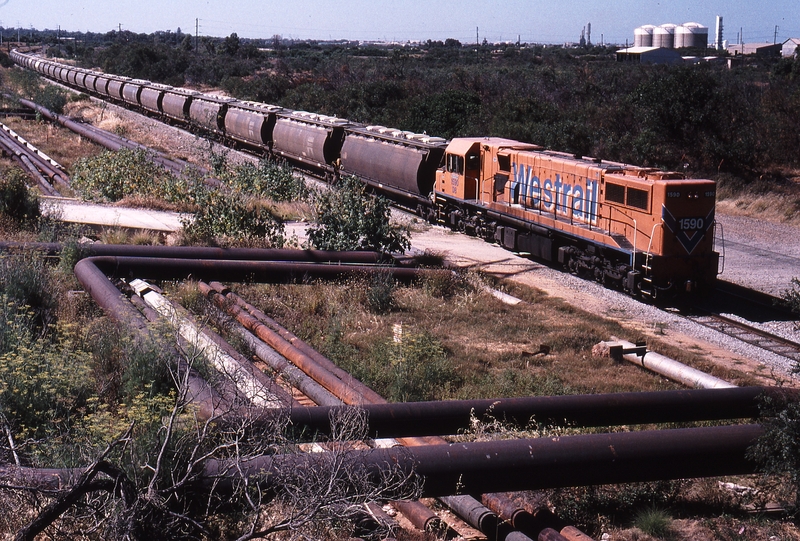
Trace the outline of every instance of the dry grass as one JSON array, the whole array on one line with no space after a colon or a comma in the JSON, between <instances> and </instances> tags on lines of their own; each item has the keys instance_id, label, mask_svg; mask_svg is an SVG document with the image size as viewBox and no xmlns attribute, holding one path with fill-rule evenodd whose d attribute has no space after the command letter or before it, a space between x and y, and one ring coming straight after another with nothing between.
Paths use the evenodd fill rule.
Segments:
<instances>
[{"instance_id":1,"label":"dry grass","mask_svg":"<svg viewBox=\"0 0 800 541\"><path fill-rule=\"evenodd\" d=\"M488 294L470 286L470 276L465 282L453 285L442 297L442 284L425 284L421 287L400 287L393 292L393 308L386 314L377 314L370 310L367 295L370 283L354 280L341 285L317 284L313 286L259 285L241 286L241 294L332 357L340 355L345 362L355 356L361 365L371 362L377 352L391 337L395 326L402 325L404 334L430 333L442 344L459 377L439 398L470 398L538 394L640 391L671 389L679 386L627 363L619 364L610 359L593 357L591 351L593 345L613 335L635 341L641 336L615 322L579 310L560 300L517 284L513 292L529 301L515 306L506 305ZM698 366L707 367L711 363L701 355L651 344L651 348ZM728 372L727 377L737 380L747 380L744 374ZM434 290L439 296L429 295L426 290Z\"/></svg>"},{"instance_id":2,"label":"dry grass","mask_svg":"<svg viewBox=\"0 0 800 541\"><path fill-rule=\"evenodd\" d=\"M800 224L800 170L786 172L773 178L758 179L750 184L742 186L736 181L726 183L722 182L718 191L718 197L717 208L727 214L754 217L767 221L786 223L796 225Z\"/></svg>"},{"instance_id":3,"label":"dry grass","mask_svg":"<svg viewBox=\"0 0 800 541\"><path fill-rule=\"evenodd\" d=\"M5 124L56 161L69 171L74 163L81 158L98 154L102 149L79 135L74 133L67 129L53 123L27 120L12 117L5 120Z\"/></svg>"}]
</instances>

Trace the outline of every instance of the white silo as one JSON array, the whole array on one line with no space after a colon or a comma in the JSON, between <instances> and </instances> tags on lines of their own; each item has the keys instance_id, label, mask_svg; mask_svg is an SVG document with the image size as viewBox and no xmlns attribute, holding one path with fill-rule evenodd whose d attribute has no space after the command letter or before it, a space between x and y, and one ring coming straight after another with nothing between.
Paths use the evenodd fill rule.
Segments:
<instances>
[{"instance_id":1,"label":"white silo","mask_svg":"<svg viewBox=\"0 0 800 541\"><path fill-rule=\"evenodd\" d=\"M708 45L708 28L698 23L692 22L687 22L675 29L675 48L688 47L705 49Z\"/></svg>"},{"instance_id":2,"label":"white silo","mask_svg":"<svg viewBox=\"0 0 800 541\"><path fill-rule=\"evenodd\" d=\"M634 30L634 47L653 47L653 34L655 27L654 25L644 25Z\"/></svg>"},{"instance_id":3,"label":"white silo","mask_svg":"<svg viewBox=\"0 0 800 541\"><path fill-rule=\"evenodd\" d=\"M663 24L663 25L656 27L653 34L653 47L667 48L670 49L674 48L674 44L675 30L678 25L672 24Z\"/></svg>"}]
</instances>

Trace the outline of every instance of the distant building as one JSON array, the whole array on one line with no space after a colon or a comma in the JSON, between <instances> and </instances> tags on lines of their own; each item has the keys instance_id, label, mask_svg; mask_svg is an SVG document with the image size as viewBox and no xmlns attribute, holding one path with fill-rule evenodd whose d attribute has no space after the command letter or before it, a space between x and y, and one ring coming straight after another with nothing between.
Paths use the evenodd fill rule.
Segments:
<instances>
[{"instance_id":1,"label":"distant building","mask_svg":"<svg viewBox=\"0 0 800 541\"><path fill-rule=\"evenodd\" d=\"M781 53L783 57L789 57L797 55L798 48L800 45L800 38L790 38L782 44Z\"/></svg>"},{"instance_id":2,"label":"distant building","mask_svg":"<svg viewBox=\"0 0 800 541\"><path fill-rule=\"evenodd\" d=\"M617 51L616 56L617 62L634 62L644 64L677 64L683 61L679 52L674 49L663 48L659 47L630 47L632 48L622 49Z\"/></svg>"},{"instance_id":3,"label":"distant building","mask_svg":"<svg viewBox=\"0 0 800 541\"><path fill-rule=\"evenodd\" d=\"M745 44L740 44L728 45L727 52L731 55L736 56L743 55L741 56L753 55L761 57L780 57L782 49L782 44L764 43L747 43Z\"/></svg>"}]
</instances>

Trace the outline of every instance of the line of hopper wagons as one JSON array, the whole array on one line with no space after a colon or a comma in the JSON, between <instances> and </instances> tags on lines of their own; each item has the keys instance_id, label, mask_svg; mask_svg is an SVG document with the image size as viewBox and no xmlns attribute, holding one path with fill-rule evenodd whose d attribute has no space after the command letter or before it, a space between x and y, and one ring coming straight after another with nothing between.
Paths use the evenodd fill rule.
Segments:
<instances>
[{"instance_id":1,"label":"line of hopper wagons","mask_svg":"<svg viewBox=\"0 0 800 541\"><path fill-rule=\"evenodd\" d=\"M75 89L123 104L254 150L266 157L283 159L331 182L341 175L354 175L375 190L432 222L442 223L517 251L525 252L626 292L651 298L689 294L714 289L720 257L714 246L716 184L710 180L686 179L680 174L568 155L517 141L491 137L457 138L452 140L379 126L370 126L340 118L218 96L70 66L14 50L10 53L13 62Z\"/></svg>"}]
</instances>

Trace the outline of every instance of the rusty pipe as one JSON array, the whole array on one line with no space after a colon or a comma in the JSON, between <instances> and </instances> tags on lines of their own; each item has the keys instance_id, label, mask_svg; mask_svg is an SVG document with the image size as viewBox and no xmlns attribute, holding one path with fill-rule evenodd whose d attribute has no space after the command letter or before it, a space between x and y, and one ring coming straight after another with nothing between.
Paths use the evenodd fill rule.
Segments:
<instances>
[{"instance_id":1,"label":"rusty pipe","mask_svg":"<svg viewBox=\"0 0 800 541\"><path fill-rule=\"evenodd\" d=\"M95 264L91 259L83 259L74 266L74 273L76 277L93 299L112 319L140 332L147 332L147 323L142 316L127 299L111 282L103 272Z\"/></svg>"},{"instance_id":2,"label":"rusty pipe","mask_svg":"<svg viewBox=\"0 0 800 541\"><path fill-rule=\"evenodd\" d=\"M403 472L424 479L423 496L445 496L460 493L484 493L688 478L751 474L757 472L757 464L746 456L747 449L764 433L760 425L730 426L582 435L576 436L466 443L352 451L346 459L352 466L347 475L371 475L377 480L390 469L398 468ZM264 488L271 489L270 482L276 469L288 467L296 469L326 467L327 456L311 457L304 455L263 456L241 465L242 474L263 483ZM207 463L203 475L208 479L224 479L229 468L226 462L212 460ZM235 481L227 476L227 483Z\"/></svg>"},{"instance_id":3,"label":"rusty pipe","mask_svg":"<svg viewBox=\"0 0 800 541\"><path fill-rule=\"evenodd\" d=\"M227 311L248 330L266 343L282 356L288 359L317 382L344 402L351 405L360 405L364 403L363 397L351 388L343 385L342 381L326 370L321 367L291 344L284 340L273 331L236 306L229 306L224 299L206 284L202 284L200 288L204 294L209 294L211 300L221 308Z\"/></svg>"},{"instance_id":4,"label":"rusty pipe","mask_svg":"<svg viewBox=\"0 0 800 541\"><path fill-rule=\"evenodd\" d=\"M230 291L218 282L212 282L210 285L213 290L203 290L207 297L217 292L226 299L234 301L235 304L224 303L219 306L233 314L246 314L254 318L260 323L265 325L272 331L267 336L277 344L289 343L297 353L297 360L307 366L312 362L342 382L335 385L354 391L362 397L357 404L386 403L385 399L376 392L312 348L298 337L281 326L271 318ZM242 311L235 310L234 306L242 310Z\"/></svg>"},{"instance_id":5,"label":"rusty pipe","mask_svg":"<svg viewBox=\"0 0 800 541\"><path fill-rule=\"evenodd\" d=\"M470 427L472 420L498 419L510 425L524 427L533 419L540 423L567 426L607 426L758 418L761 399L767 397L780 402L798 398L798 391L783 388L754 386L737 388L685 390L511 398L394 403L366 403L359 406L368 412L369 434L373 437L427 436L456 433ZM291 418L294 424L303 425L323 433L330 432L329 418L332 407L307 407L293 410Z\"/></svg>"},{"instance_id":6,"label":"rusty pipe","mask_svg":"<svg viewBox=\"0 0 800 541\"><path fill-rule=\"evenodd\" d=\"M342 404L341 400L299 369L267 344L260 340L242 325L236 322L232 331L242 339L258 358L265 362L270 367L286 379L288 383L297 388L317 404L321 406L337 406ZM197 284L201 292L205 292L211 288L202 281ZM293 411L305 408L293 408Z\"/></svg>"},{"instance_id":7,"label":"rusty pipe","mask_svg":"<svg viewBox=\"0 0 800 541\"><path fill-rule=\"evenodd\" d=\"M293 263L273 261L190 259L177 260L172 258L154 257L97 256L92 258L94 264L111 276L126 277L141 277L166 280L185 279L223 280L241 282L283 283L313 278L336 279L357 274L389 273L396 280L408 283L423 276L447 271L441 271L391 267L364 267L346 264L338 265L323 265L303 262Z\"/></svg>"},{"instance_id":8,"label":"rusty pipe","mask_svg":"<svg viewBox=\"0 0 800 541\"><path fill-rule=\"evenodd\" d=\"M590 537L573 526L569 525L546 508L541 508L532 513L517 504L510 498L503 494L486 493L482 495L482 501L488 508L497 513L500 518L517 530L535 538L539 538L544 530L549 529L556 532L561 536L569 541L592 541Z\"/></svg>"},{"instance_id":9,"label":"rusty pipe","mask_svg":"<svg viewBox=\"0 0 800 541\"><path fill-rule=\"evenodd\" d=\"M393 260L388 256L375 252L353 251L336 251L280 249L197 247L124 245L93 243L78 245L81 257L104 256L154 257L162 258L187 259L237 260L301 262L341 264L371 264L386 263L391 264ZM58 255L63 251L64 245L59 243L15 242L0 242L0 251L16 252L37 251L52 255Z\"/></svg>"}]
</instances>

